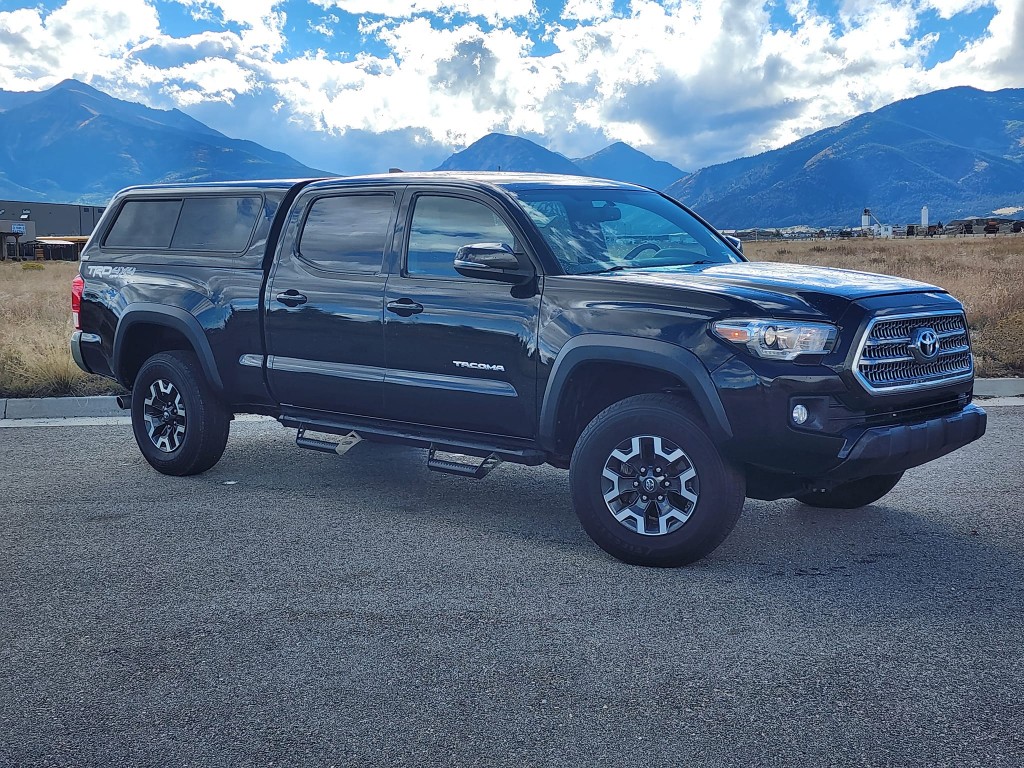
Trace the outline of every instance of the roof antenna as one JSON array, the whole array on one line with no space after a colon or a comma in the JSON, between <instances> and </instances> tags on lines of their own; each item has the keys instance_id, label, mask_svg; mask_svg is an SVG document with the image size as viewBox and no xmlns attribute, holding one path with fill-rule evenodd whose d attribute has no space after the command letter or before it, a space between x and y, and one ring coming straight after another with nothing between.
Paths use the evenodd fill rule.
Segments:
<instances>
[{"instance_id":1,"label":"roof antenna","mask_svg":"<svg viewBox=\"0 0 1024 768\"><path fill-rule=\"evenodd\" d=\"M403 173L405 172L401 169L396 167L393 167L389 168L388 173L394 174L395 173Z\"/></svg>"}]
</instances>

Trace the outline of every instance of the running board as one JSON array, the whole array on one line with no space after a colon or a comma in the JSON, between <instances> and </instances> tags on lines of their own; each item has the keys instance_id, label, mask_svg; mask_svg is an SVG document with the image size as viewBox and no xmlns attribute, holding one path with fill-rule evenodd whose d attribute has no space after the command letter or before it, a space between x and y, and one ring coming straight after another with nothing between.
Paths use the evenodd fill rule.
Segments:
<instances>
[{"instance_id":1,"label":"running board","mask_svg":"<svg viewBox=\"0 0 1024 768\"><path fill-rule=\"evenodd\" d=\"M429 469L439 472L477 479L482 479L503 461L493 453L484 458L469 456L462 454L454 454L444 451L450 455L462 456L467 459L478 458L479 464L466 463L445 459L441 459L436 456L438 449L432 445L429 450L427 465Z\"/></svg>"},{"instance_id":2,"label":"running board","mask_svg":"<svg viewBox=\"0 0 1024 768\"><path fill-rule=\"evenodd\" d=\"M391 423L346 415L329 421L318 414L311 415L287 413L277 418L284 427L300 430L296 445L326 452L338 452L331 440L305 438L306 430L328 437L339 435L342 441L355 433L358 437L369 441L401 444L474 457L488 457L492 454L503 461L534 466L545 463L547 455L535 446L525 444L525 440L499 439L492 441L489 435L463 433L418 425Z\"/></svg>"}]
</instances>

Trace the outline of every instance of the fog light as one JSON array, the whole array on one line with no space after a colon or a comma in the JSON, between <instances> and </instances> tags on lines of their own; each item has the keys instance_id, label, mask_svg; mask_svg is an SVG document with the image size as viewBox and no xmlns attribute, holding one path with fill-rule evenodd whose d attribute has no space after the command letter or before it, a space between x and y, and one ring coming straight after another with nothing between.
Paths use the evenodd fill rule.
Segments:
<instances>
[{"instance_id":1,"label":"fog light","mask_svg":"<svg viewBox=\"0 0 1024 768\"><path fill-rule=\"evenodd\" d=\"M797 405L793 408L792 415L792 422L798 425L802 425L807 421L809 414L807 408L803 405Z\"/></svg>"}]
</instances>

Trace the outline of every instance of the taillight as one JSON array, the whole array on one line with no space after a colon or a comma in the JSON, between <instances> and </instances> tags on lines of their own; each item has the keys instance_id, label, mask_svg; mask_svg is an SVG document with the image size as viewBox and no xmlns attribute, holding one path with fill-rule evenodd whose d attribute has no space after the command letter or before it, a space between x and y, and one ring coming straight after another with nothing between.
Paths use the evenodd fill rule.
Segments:
<instances>
[{"instance_id":1,"label":"taillight","mask_svg":"<svg viewBox=\"0 0 1024 768\"><path fill-rule=\"evenodd\" d=\"M80 274L75 276L72 282L71 305L75 330L81 330L80 321L80 317L81 303L84 290L84 279Z\"/></svg>"}]
</instances>

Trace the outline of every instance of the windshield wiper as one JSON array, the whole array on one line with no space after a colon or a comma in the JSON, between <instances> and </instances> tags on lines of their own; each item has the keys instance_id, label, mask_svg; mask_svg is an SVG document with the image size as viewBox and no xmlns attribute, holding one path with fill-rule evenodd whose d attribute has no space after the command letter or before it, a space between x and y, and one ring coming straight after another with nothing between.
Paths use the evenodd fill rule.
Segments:
<instances>
[{"instance_id":1,"label":"windshield wiper","mask_svg":"<svg viewBox=\"0 0 1024 768\"><path fill-rule=\"evenodd\" d=\"M593 272L589 272L585 274L598 274L609 273L629 269L655 268L666 267L678 267L698 265L717 264L724 263L714 260L704 259L682 264L662 264L656 265L634 264L621 264L615 265Z\"/></svg>"}]
</instances>

